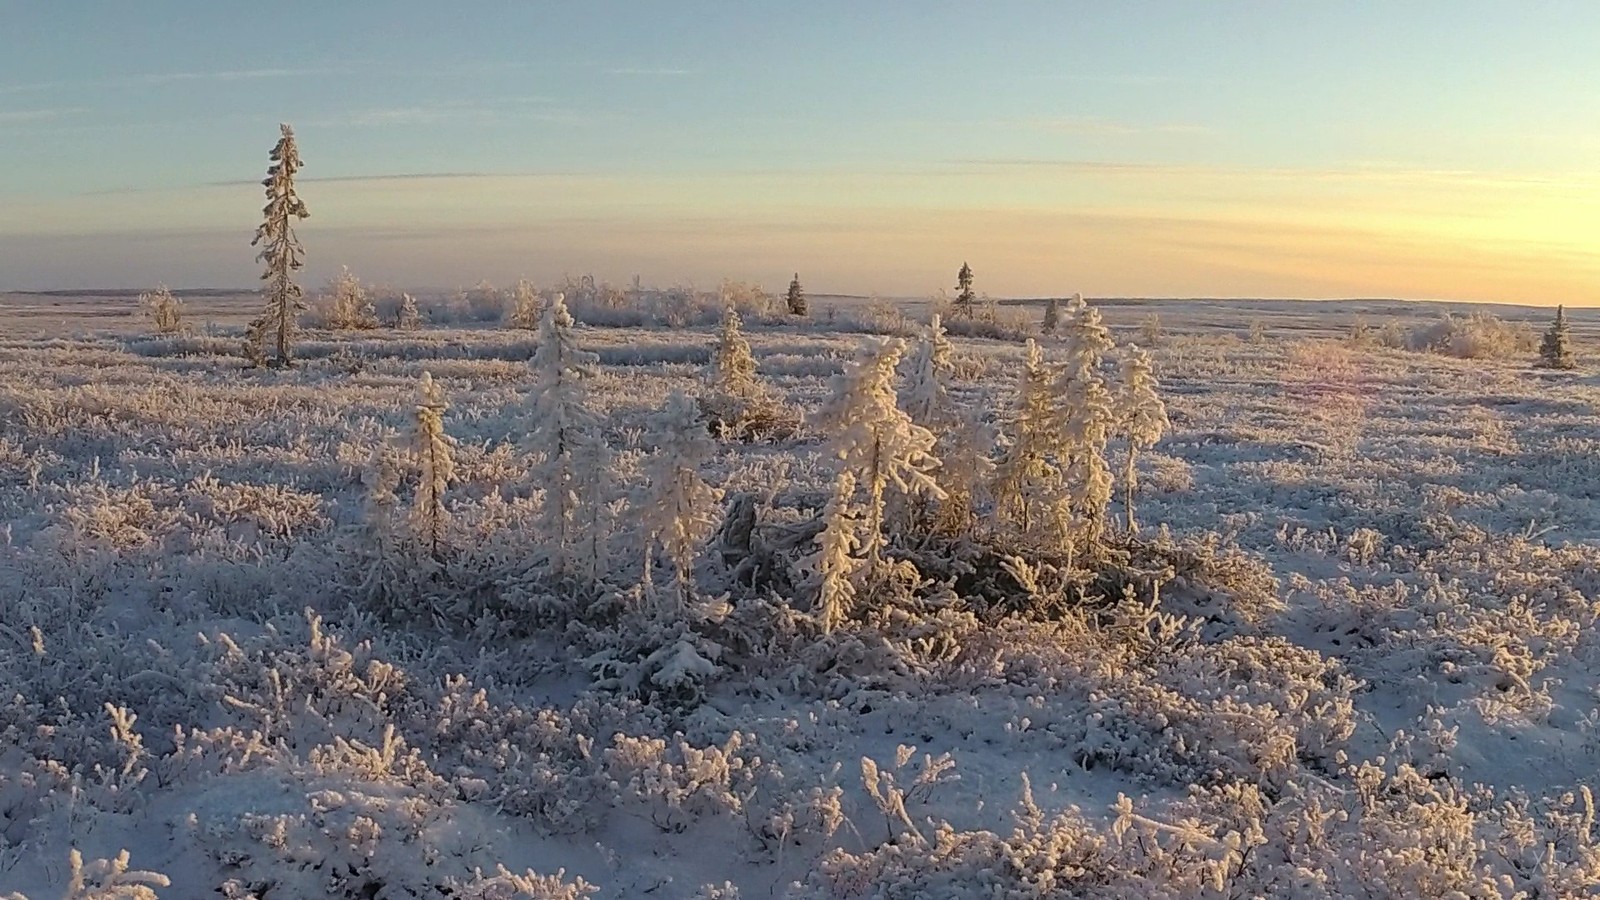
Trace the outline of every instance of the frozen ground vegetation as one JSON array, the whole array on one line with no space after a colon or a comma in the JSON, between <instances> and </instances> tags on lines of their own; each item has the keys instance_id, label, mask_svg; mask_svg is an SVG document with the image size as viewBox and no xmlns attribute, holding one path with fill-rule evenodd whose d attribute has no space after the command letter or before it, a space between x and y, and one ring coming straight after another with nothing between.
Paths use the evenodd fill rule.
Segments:
<instances>
[{"instance_id":1,"label":"frozen ground vegetation","mask_svg":"<svg viewBox=\"0 0 1600 900\"><path fill-rule=\"evenodd\" d=\"M388 296L341 276L294 344L294 367L243 366L238 327L208 325L205 334L0 333L0 898L156 898L791 898L1590 897L1600 888L1593 777L1600 757L1600 440L1588 429L1600 391L1585 372L1536 369L1525 359L1402 353L1332 328L1274 326L1244 341L1246 313L1219 327L1203 303L1117 306L1055 301L1049 333L951 332L931 313L813 298L809 317L745 284L708 292L615 290L587 279L439 297ZM264 359L287 319L266 316L253 326ZM271 226L266 249L292 260L287 231ZM280 191L276 223L296 212Z\"/></svg>"}]
</instances>

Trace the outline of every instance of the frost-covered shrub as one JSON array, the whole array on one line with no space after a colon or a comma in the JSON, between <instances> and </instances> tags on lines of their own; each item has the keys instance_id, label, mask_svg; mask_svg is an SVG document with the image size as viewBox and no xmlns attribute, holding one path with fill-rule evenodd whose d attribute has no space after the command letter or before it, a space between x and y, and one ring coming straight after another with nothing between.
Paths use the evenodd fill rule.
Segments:
<instances>
[{"instance_id":1,"label":"frost-covered shrub","mask_svg":"<svg viewBox=\"0 0 1600 900\"><path fill-rule=\"evenodd\" d=\"M421 314L418 308L416 300L411 294L407 293L402 295L400 303L393 317L396 328L405 331L415 331L420 329L422 324Z\"/></svg>"},{"instance_id":2,"label":"frost-covered shrub","mask_svg":"<svg viewBox=\"0 0 1600 900\"><path fill-rule=\"evenodd\" d=\"M1387 343L1396 339L1391 333L1381 333L1387 345L1415 352L1430 352L1465 359L1499 359L1523 356L1534 351L1538 342L1531 329L1524 323L1508 323L1489 312L1476 310L1464 317L1447 314L1434 323L1414 327L1398 336L1398 345Z\"/></svg>"},{"instance_id":3,"label":"frost-covered shrub","mask_svg":"<svg viewBox=\"0 0 1600 900\"><path fill-rule=\"evenodd\" d=\"M538 328L541 316L539 295L533 285L525 279L520 279L513 288L511 308L508 314L507 323L511 328L532 331Z\"/></svg>"},{"instance_id":4,"label":"frost-covered shrub","mask_svg":"<svg viewBox=\"0 0 1600 900\"><path fill-rule=\"evenodd\" d=\"M160 285L155 290L139 294L138 302L140 311L149 321L158 334L176 334L183 331L182 310L182 301L173 295L165 285Z\"/></svg>"},{"instance_id":5,"label":"frost-covered shrub","mask_svg":"<svg viewBox=\"0 0 1600 900\"><path fill-rule=\"evenodd\" d=\"M348 268L344 267L339 274L332 279L312 315L311 321L333 330L373 329L378 326L378 313L369 295L369 291Z\"/></svg>"},{"instance_id":6,"label":"frost-covered shrub","mask_svg":"<svg viewBox=\"0 0 1600 900\"><path fill-rule=\"evenodd\" d=\"M157 900L160 894L154 889L170 887L170 879L159 873L130 869L130 856L128 850L123 850L113 859L96 859L86 865L80 852L75 847L69 854L69 870L63 900ZM25 896L18 894L7 894L4 900L28 900Z\"/></svg>"},{"instance_id":7,"label":"frost-covered shrub","mask_svg":"<svg viewBox=\"0 0 1600 900\"><path fill-rule=\"evenodd\" d=\"M950 334L968 338L982 338L1017 343L1036 335L1037 326L1025 307L998 307L991 303L983 303L971 318L955 315L954 301L941 294L932 301L933 312L942 316L946 328Z\"/></svg>"},{"instance_id":8,"label":"frost-covered shrub","mask_svg":"<svg viewBox=\"0 0 1600 900\"><path fill-rule=\"evenodd\" d=\"M615 735L612 746L603 752L606 774L622 786L621 802L644 807L644 813L662 831L681 832L699 818L744 813L749 786L758 778L761 758L743 749L749 737L736 731L720 746L694 747L678 733L670 743L663 738Z\"/></svg>"}]
</instances>

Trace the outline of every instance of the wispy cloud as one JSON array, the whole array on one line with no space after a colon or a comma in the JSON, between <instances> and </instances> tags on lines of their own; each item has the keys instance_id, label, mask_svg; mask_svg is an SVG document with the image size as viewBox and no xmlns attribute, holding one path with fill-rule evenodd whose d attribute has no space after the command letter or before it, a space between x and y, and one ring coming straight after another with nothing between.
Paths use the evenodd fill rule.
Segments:
<instances>
[{"instance_id":1,"label":"wispy cloud","mask_svg":"<svg viewBox=\"0 0 1600 900\"><path fill-rule=\"evenodd\" d=\"M592 114L556 108L552 98L541 96L517 96L458 102L428 102L403 106L369 108L340 113L308 121L302 124L324 127L359 127L420 126L454 123L488 124L515 120L564 121L593 118Z\"/></svg>"},{"instance_id":2,"label":"wispy cloud","mask_svg":"<svg viewBox=\"0 0 1600 900\"><path fill-rule=\"evenodd\" d=\"M482 172L418 172L414 173L372 174L311 177L301 176L298 181L308 183L333 183L400 182L438 180L459 180L504 177ZM258 186L261 179L242 179L202 183L199 187L209 188L224 187ZM116 190L96 193L127 193L144 191Z\"/></svg>"},{"instance_id":3,"label":"wispy cloud","mask_svg":"<svg viewBox=\"0 0 1600 900\"><path fill-rule=\"evenodd\" d=\"M156 85L189 81L236 81L303 77L332 74L340 70L328 68L264 68L258 69L219 71L213 72L182 72L154 74L129 77L130 82Z\"/></svg>"},{"instance_id":4,"label":"wispy cloud","mask_svg":"<svg viewBox=\"0 0 1600 900\"><path fill-rule=\"evenodd\" d=\"M132 73L91 80L65 80L17 84L0 84L0 95L11 95L77 88L121 88L159 86L189 82L226 82L320 76L335 74L350 70L333 67L288 68L284 67L197 72L193 71L157 73Z\"/></svg>"},{"instance_id":5,"label":"wispy cloud","mask_svg":"<svg viewBox=\"0 0 1600 900\"><path fill-rule=\"evenodd\" d=\"M20 124L55 121L85 112L85 108L77 107L65 108L0 111L0 124Z\"/></svg>"},{"instance_id":6,"label":"wispy cloud","mask_svg":"<svg viewBox=\"0 0 1600 900\"><path fill-rule=\"evenodd\" d=\"M358 111L340 119L330 120L335 124L341 124L359 127L384 126L405 126L428 125L465 119L486 119L494 117L495 111L484 108L469 109L435 106L409 106Z\"/></svg>"},{"instance_id":7,"label":"wispy cloud","mask_svg":"<svg viewBox=\"0 0 1600 900\"><path fill-rule=\"evenodd\" d=\"M419 172L413 173L374 174L317 177L302 179L308 182L327 183L351 183L397 181L454 180L505 177L483 172Z\"/></svg>"},{"instance_id":8,"label":"wispy cloud","mask_svg":"<svg viewBox=\"0 0 1600 900\"><path fill-rule=\"evenodd\" d=\"M1204 125L1183 123L1139 123L1110 120L1092 117L1033 118L1025 123L1029 127L1050 132L1083 136L1126 136L1159 134L1182 135L1197 135L1214 133L1214 129Z\"/></svg>"},{"instance_id":9,"label":"wispy cloud","mask_svg":"<svg viewBox=\"0 0 1600 900\"><path fill-rule=\"evenodd\" d=\"M970 174L973 169L1039 169L1063 173L1198 178L1238 178L1258 180L1396 182L1412 183L1467 184L1514 187L1535 185L1578 188L1586 190L1600 189L1600 180L1590 175L1432 168L1385 162L1367 162L1325 167L1259 167L1126 162L1112 161L1014 157L958 158L950 162L952 168L936 174L955 175Z\"/></svg>"},{"instance_id":10,"label":"wispy cloud","mask_svg":"<svg viewBox=\"0 0 1600 900\"><path fill-rule=\"evenodd\" d=\"M608 75L622 77L680 77L692 74L692 70L682 68L666 67L624 67L620 68L608 68L603 71Z\"/></svg>"}]
</instances>

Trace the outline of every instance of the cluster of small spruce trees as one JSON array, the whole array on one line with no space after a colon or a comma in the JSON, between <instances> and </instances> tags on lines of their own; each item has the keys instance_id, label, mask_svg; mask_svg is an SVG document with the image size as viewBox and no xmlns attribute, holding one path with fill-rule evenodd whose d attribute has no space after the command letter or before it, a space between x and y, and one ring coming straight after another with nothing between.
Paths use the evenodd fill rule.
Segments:
<instances>
[{"instance_id":1,"label":"cluster of small spruce trees","mask_svg":"<svg viewBox=\"0 0 1600 900\"><path fill-rule=\"evenodd\" d=\"M1091 565L1109 527L1113 484L1109 445L1119 438L1126 446L1122 475L1126 530L1138 531L1133 507L1137 453L1156 444L1169 425L1149 356L1137 347L1125 348L1118 376L1108 380L1103 362L1114 346L1098 312L1076 297L1066 306L1061 362L1047 362L1042 346L1029 341L1015 404L997 428L951 401L955 351L936 315L913 343L899 338L869 338L833 382L830 395L807 421L825 440L834 475L812 552L798 562L814 575L811 615L824 633L839 628L895 576L892 542L911 533L977 534L980 502L998 513L989 535L1014 550L1066 557L1069 565ZM610 569L607 511L624 502L644 537L643 585L665 614L682 615L699 606L692 572L723 516L722 494L702 474L716 447L703 404L680 392L672 395L648 426L656 452L645 464L646 486L625 499L611 495L613 457L599 419L586 403L587 383L596 373L596 356L579 348L563 297L557 294L543 309L532 358L531 427L520 446L531 458L532 482L540 488L538 565L552 584L598 584ZM413 428L399 456L382 449L369 477L369 526L379 547L440 559L451 550L445 493L454 471L442 416L448 404L430 375L424 374ZM706 394L750 398L770 395L730 306L705 375ZM410 512L402 517L396 494L401 467L416 486ZM396 554L379 552L374 585ZM664 565L670 582L663 591L652 573Z\"/></svg>"}]
</instances>

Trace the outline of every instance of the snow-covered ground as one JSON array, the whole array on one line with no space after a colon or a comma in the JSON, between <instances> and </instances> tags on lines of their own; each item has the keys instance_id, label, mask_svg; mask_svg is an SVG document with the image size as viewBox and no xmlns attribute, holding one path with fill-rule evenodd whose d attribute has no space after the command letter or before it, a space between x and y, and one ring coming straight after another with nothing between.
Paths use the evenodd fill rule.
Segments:
<instances>
[{"instance_id":1,"label":"snow-covered ground","mask_svg":"<svg viewBox=\"0 0 1600 900\"><path fill-rule=\"evenodd\" d=\"M1593 370L1535 370L1532 355L1471 361L1350 339L1353 321L1397 333L1431 323L1438 307L1390 302L1126 301L1100 304L1118 342L1151 345L1173 429L1141 462L1141 553L1176 570L1159 597L1010 614L947 591L820 635L807 623L811 594L742 593L715 546L696 565L702 601L727 607L704 627L646 610L632 509L652 452L649 423L674 389L698 394L717 328L693 315L679 327L578 325L577 342L601 361L584 394L613 455L598 516L612 536L610 576L572 596L540 582L539 490L521 439L530 429L532 334L476 324L305 336L292 371L244 370L234 354L249 298L191 298L188 337L151 337L126 298L17 295L0 299L0 890L50 898L67 892L76 848L91 869L127 848L130 868L165 875L159 898L581 897L821 897L1585 897L1600 889L1600 846L1590 785L1600 771L1600 384ZM382 598L370 592L366 486L375 448L410 426L424 370L446 394L445 431L456 440L449 560L423 561ZM809 323L746 316L760 377L791 411L814 412L867 331L919 327L927 305L814 297ZM720 441L702 474L729 497L747 493L779 525L822 508L834 468L810 424L782 441ZM958 338L952 395L978 422L1004 425L1024 350L1012 334ZM1593 348L1600 317L1573 315L1580 360ZM1542 328L1549 311L1503 308L1495 313ZM1037 323L1043 304L1004 304L1000 313Z\"/></svg>"}]
</instances>

